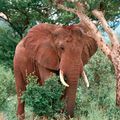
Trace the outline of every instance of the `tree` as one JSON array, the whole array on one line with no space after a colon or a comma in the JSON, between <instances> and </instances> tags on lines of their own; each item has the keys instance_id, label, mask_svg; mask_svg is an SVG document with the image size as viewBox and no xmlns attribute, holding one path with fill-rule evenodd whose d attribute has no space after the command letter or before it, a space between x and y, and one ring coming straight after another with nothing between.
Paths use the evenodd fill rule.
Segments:
<instances>
[{"instance_id":1,"label":"tree","mask_svg":"<svg viewBox=\"0 0 120 120\"><path fill-rule=\"evenodd\" d=\"M42 22L52 22L52 21L49 17L50 14L52 9L52 3L51 5L52 1L50 0L40 0L42 1L36 0L21 0L23 1L19 0L1 0L0 3L0 11L4 13L7 17L9 19L5 20L9 22L11 27L15 30L15 33L16 31L21 38L22 38L24 34L26 29L31 25L37 24L35 22L40 20Z\"/></svg>"},{"instance_id":2,"label":"tree","mask_svg":"<svg viewBox=\"0 0 120 120\"><path fill-rule=\"evenodd\" d=\"M93 15L96 16L101 23L104 29L108 34L111 42L111 45L109 45L105 43L101 34L98 29L97 29L95 25L86 14L83 13L84 10L82 9L79 10L79 8L84 8L82 3L78 2L75 2L76 5L78 9L68 8L60 4L58 4L58 7L65 10L73 13L77 15L80 20L80 23L78 23L86 28L86 29L85 33L91 37L93 37L93 39L95 39L98 45L98 46L103 52L111 61L113 64L115 70L116 82L117 82L116 87L116 105L120 106L120 45L118 40L116 36L112 30L107 23L107 22L104 17L104 13L103 15L102 11L97 10L97 9L92 11ZM70 0L68 1L72 2L74 1Z\"/></svg>"},{"instance_id":3,"label":"tree","mask_svg":"<svg viewBox=\"0 0 120 120\"><path fill-rule=\"evenodd\" d=\"M13 68L13 59L15 48L19 40L19 37L17 35L13 34L14 33L12 28L11 30L11 27L9 27L9 24L3 20L0 20L0 64L2 64L6 66L6 67Z\"/></svg>"},{"instance_id":4,"label":"tree","mask_svg":"<svg viewBox=\"0 0 120 120\"><path fill-rule=\"evenodd\" d=\"M29 27L30 26L32 26L36 24L36 21L52 23L56 23L69 24L78 23L79 21L78 17L74 14L69 14L65 11L61 10L58 10L54 1L55 1L58 3L65 2L62 0L21 0L0 0L0 12L2 12L6 15L8 19L7 20L10 24L10 25L14 30L14 31L18 33L18 35L22 38ZM116 16L120 14L119 5L119 0L99 0L101 1L95 0L87 0L84 2L84 0L80 0L78 1L86 3L85 4L85 8L87 12L87 14L90 18L94 18L94 17L91 13L92 10L96 8L97 8L105 12L106 19L110 21L113 20L117 22L117 18ZM64 3L69 7L75 7L75 5L71 3L67 2Z\"/></svg>"}]
</instances>

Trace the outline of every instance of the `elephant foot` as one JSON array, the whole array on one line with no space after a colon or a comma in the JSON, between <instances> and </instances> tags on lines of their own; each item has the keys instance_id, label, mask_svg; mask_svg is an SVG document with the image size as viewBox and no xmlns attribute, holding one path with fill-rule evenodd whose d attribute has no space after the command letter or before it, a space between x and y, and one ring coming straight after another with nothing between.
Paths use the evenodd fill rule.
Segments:
<instances>
[{"instance_id":1,"label":"elephant foot","mask_svg":"<svg viewBox=\"0 0 120 120\"><path fill-rule=\"evenodd\" d=\"M20 114L22 115L17 115L18 120L25 120L25 114Z\"/></svg>"},{"instance_id":2,"label":"elephant foot","mask_svg":"<svg viewBox=\"0 0 120 120\"><path fill-rule=\"evenodd\" d=\"M69 118L73 118L74 117L74 113L68 113L67 111L66 116Z\"/></svg>"}]
</instances>

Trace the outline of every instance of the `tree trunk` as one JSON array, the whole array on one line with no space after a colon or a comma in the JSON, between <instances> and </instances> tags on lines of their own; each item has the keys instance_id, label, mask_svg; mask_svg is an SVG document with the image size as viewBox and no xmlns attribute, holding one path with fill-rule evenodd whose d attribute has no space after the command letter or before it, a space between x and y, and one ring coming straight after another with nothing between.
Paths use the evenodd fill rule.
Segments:
<instances>
[{"instance_id":1,"label":"tree trunk","mask_svg":"<svg viewBox=\"0 0 120 120\"><path fill-rule=\"evenodd\" d=\"M120 61L118 66L115 67L116 81L117 79L116 84L116 105L120 107L120 67L117 67L120 66Z\"/></svg>"},{"instance_id":2,"label":"tree trunk","mask_svg":"<svg viewBox=\"0 0 120 120\"><path fill-rule=\"evenodd\" d=\"M116 46L116 49L113 50L111 54L111 59L114 66L116 79L116 105L120 107L120 45Z\"/></svg>"}]
</instances>

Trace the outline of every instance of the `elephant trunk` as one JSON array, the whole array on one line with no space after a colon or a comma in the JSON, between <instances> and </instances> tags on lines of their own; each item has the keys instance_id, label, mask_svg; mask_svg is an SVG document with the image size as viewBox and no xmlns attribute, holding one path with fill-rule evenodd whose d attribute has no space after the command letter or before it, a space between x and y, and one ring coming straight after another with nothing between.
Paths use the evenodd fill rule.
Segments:
<instances>
[{"instance_id":1,"label":"elephant trunk","mask_svg":"<svg viewBox=\"0 0 120 120\"><path fill-rule=\"evenodd\" d=\"M78 80L79 78L70 77L69 80L69 81L73 81L72 82L68 82L68 83L70 86L68 89L67 87L65 91L66 93L65 92L66 96L65 94L66 105L65 110L66 108L67 115L70 115L70 117L73 117L75 104L76 94L77 90Z\"/></svg>"},{"instance_id":2,"label":"elephant trunk","mask_svg":"<svg viewBox=\"0 0 120 120\"><path fill-rule=\"evenodd\" d=\"M72 118L73 117L73 113L75 105L76 94L78 82L79 76L80 78L80 73L82 73L83 69L83 65L81 60L76 58L76 61L75 59L73 60L72 58L72 61L75 61L73 63L71 62L68 67L68 64L61 66L61 70L62 70L65 77L66 77L66 82L68 86L69 84L69 87L66 87L64 97L66 104L65 108L68 116L69 114Z\"/></svg>"}]
</instances>

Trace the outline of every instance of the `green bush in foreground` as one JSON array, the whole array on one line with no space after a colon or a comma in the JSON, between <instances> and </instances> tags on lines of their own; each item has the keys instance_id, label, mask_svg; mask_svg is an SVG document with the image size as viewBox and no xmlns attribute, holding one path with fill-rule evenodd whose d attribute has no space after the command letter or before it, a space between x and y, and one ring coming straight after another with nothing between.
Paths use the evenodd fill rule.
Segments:
<instances>
[{"instance_id":1,"label":"green bush in foreground","mask_svg":"<svg viewBox=\"0 0 120 120\"><path fill-rule=\"evenodd\" d=\"M54 115L55 114L60 112L63 107L64 104L60 99L63 92L64 88L60 83L59 85L59 77L55 76L52 77L45 81L45 84L42 86L40 86L37 82L38 77L37 79L37 77L33 75L29 75L27 79L29 82L29 83L26 88L26 90L23 95L22 98L24 102L25 100L26 105L29 106L34 113L39 116L46 116L53 117Z\"/></svg>"}]
</instances>

